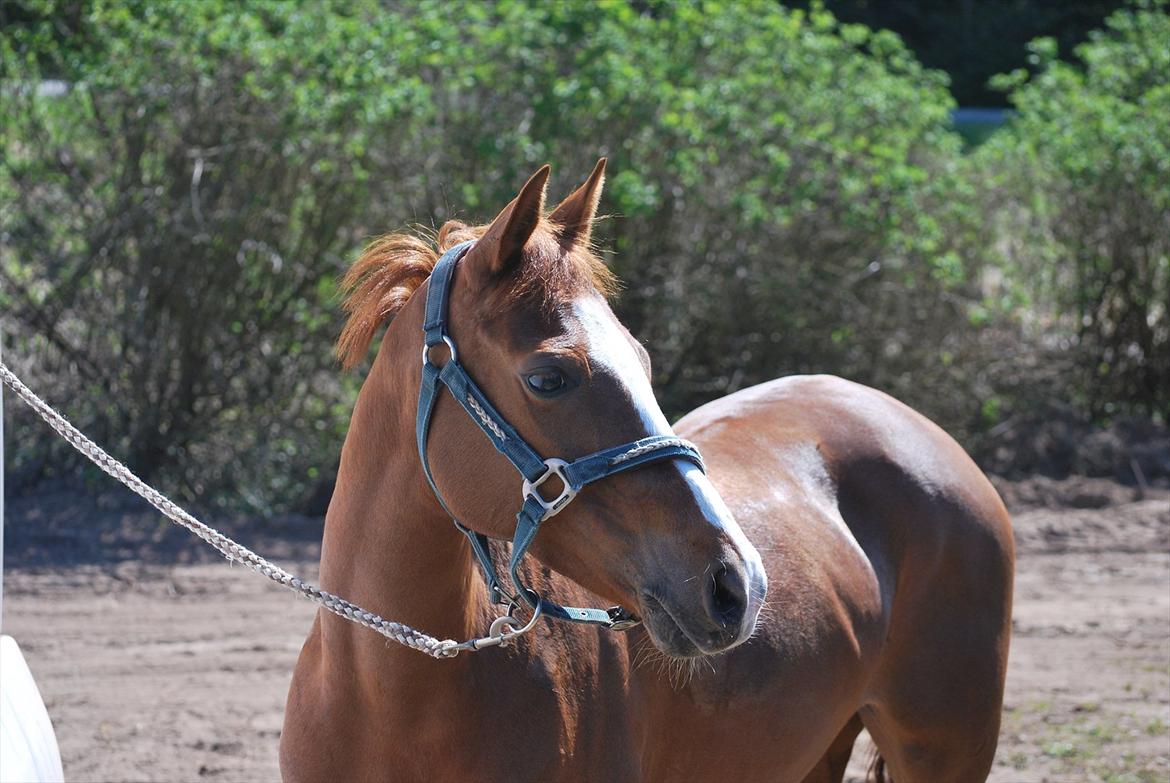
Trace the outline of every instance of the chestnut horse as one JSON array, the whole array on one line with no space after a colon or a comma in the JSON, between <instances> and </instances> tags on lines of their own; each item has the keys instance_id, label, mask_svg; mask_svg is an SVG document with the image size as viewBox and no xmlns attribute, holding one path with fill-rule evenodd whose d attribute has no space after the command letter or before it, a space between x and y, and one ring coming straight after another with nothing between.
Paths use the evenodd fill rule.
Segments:
<instances>
[{"instance_id":1,"label":"chestnut horse","mask_svg":"<svg viewBox=\"0 0 1170 783\"><path fill-rule=\"evenodd\" d=\"M474 531L495 539L511 538L521 497L519 475L452 394L440 393L424 442L436 489L429 486L415 442L428 279L440 253L474 240L454 269L446 324L460 364L494 407L538 455L570 459L649 436L690 438L704 459L665 458L593 483L539 533L518 573L537 596L583 607L618 602L643 621L625 633L545 618L507 645L438 661L319 611L292 678L281 744L281 771L287 781L841 781L857 733L867 727L896 783L985 780L996 749L1009 640L1014 553L1009 517L990 483L959 446L926 418L878 391L828 376L787 377L715 400L670 426L651 393L649 357L606 305L613 281L589 247L590 230L602 187L604 159L585 183L546 216L544 166L488 227L447 223L434 244L402 233L373 242L347 276L349 320L338 347L347 367L362 361L379 326L392 318L356 404L323 534L321 585L380 614L456 641L482 635L496 614L472 550L444 509ZM440 348L429 353L436 365L456 360Z\"/></svg>"}]
</instances>

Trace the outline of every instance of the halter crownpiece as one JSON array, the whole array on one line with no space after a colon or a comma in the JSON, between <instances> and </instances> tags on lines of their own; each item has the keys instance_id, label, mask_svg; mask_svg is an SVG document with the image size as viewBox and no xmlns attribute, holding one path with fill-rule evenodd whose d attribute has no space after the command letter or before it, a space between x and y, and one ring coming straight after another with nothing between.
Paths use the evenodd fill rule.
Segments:
<instances>
[{"instance_id":1,"label":"halter crownpiece","mask_svg":"<svg viewBox=\"0 0 1170 783\"><path fill-rule=\"evenodd\" d=\"M416 426L417 443L424 473L439 503L451 517L456 527L467 536L495 603L507 604L514 610L521 599L536 613L563 620L596 625L612 630L624 630L640 622L622 606L604 609L565 607L539 596L521 582L518 567L540 528L541 523L563 510L584 486L600 479L650 463L680 457L706 469L695 445L674 435L653 435L570 461L557 458L542 459L494 408L460 363L456 346L446 331L449 292L457 263L475 243L470 241L452 247L439 258L429 279L423 328L422 375ZM520 473L522 502L513 538L509 570L516 594L506 593L492 561L489 538L461 524L445 502L434 481L427 456L428 430L441 385L446 387L493 444ZM541 485L555 475L564 486L558 496L550 500L540 493ZM430 360L430 350L441 344L446 345L451 357L440 367ZM535 615L523 631L535 623Z\"/></svg>"}]
</instances>

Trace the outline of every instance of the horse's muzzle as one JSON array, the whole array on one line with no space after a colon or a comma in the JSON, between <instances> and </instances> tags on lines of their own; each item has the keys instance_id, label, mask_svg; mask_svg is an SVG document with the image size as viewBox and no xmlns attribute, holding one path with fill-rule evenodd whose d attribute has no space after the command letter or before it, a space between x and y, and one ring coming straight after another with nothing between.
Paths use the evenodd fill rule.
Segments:
<instances>
[{"instance_id":1,"label":"horse's muzzle","mask_svg":"<svg viewBox=\"0 0 1170 783\"><path fill-rule=\"evenodd\" d=\"M699 578L672 585L670 589L656 588L643 589L640 595L641 615L655 645L666 654L676 657L689 657L720 654L747 640L753 633L766 590L766 579L754 550L748 558L721 558Z\"/></svg>"}]
</instances>

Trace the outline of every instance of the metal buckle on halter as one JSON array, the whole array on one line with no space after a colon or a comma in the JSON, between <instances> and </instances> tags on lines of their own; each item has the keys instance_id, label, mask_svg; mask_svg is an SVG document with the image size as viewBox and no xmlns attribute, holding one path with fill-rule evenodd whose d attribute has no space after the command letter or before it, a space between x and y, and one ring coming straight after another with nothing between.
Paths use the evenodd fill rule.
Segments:
<instances>
[{"instance_id":1,"label":"metal buckle on halter","mask_svg":"<svg viewBox=\"0 0 1170 783\"><path fill-rule=\"evenodd\" d=\"M554 458L544 460L545 470L535 481L530 481L525 477L522 487L522 495L525 500L529 497L534 498L542 508L544 512L541 520L550 518L560 512L575 496L578 492L570 484L563 471L569 464L563 460ZM547 501L537 490L544 482L554 475L560 479L563 485L561 493L552 501Z\"/></svg>"},{"instance_id":2,"label":"metal buckle on halter","mask_svg":"<svg viewBox=\"0 0 1170 783\"><path fill-rule=\"evenodd\" d=\"M607 628L612 631L624 631L634 627L640 624L641 620L636 617L623 607L619 606L614 606L605 610L611 619L611 623Z\"/></svg>"},{"instance_id":3,"label":"metal buckle on halter","mask_svg":"<svg viewBox=\"0 0 1170 783\"><path fill-rule=\"evenodd\" d=\"M450 355L449 361L457 361L457 350L453 341L444 333L441 338L448 348ZM422 350L422 362L424 365L431 364L429 354L430 350L438 344L429 345L424 342Z\"/></svg>"}]
</instances>

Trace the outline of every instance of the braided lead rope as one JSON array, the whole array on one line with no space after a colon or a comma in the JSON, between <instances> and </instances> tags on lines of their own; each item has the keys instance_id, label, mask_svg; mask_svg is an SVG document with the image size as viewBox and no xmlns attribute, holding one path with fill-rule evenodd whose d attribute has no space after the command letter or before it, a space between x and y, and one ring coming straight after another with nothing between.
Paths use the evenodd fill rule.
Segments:
<instances>
[{"instance_id":1,"label":"braided lead rope","mask_svg":"<svg viewBox=\"0 0 1170 783\"><path fill-rule=\"evenodd\" d=\"M439 659L455 657L461 649L477 649L451 640L440 640L404 624L387 620L299 578L268 561L198 520L145 482L85 436L60 414L30 390L4 363L0 360L0 379L71 445L105 472L125 485L174 522L190 531L215 549L230 562L237 561L332 612L357 624L373 630L394 641Z\"/></svg>"}]
</instances>

